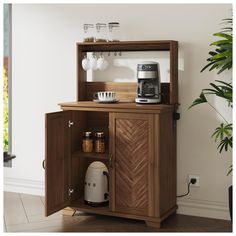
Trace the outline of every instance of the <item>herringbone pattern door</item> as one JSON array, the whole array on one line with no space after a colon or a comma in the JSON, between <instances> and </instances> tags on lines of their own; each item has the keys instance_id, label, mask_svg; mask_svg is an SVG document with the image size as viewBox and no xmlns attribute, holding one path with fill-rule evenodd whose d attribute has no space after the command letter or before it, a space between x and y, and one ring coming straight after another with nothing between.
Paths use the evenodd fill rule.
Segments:
<instances>
[{"instance_id":1,"label":"herringbone pattern door","mask_svg":"<svg viewBox=\"0 0 236 236\"><path fill-rule=\"evenodd\" d=\"M113 161L114 165L112 186L113 192L113 210L126 213L144 215L148 215L150 206L151 193L150 168L150 164L152 156L151 144L152 140L150 133L152 134L152 115L134 114L113 113L113 131L111 135L113 140L111 140L112 144Z\"/></svg>"}]
</instances>

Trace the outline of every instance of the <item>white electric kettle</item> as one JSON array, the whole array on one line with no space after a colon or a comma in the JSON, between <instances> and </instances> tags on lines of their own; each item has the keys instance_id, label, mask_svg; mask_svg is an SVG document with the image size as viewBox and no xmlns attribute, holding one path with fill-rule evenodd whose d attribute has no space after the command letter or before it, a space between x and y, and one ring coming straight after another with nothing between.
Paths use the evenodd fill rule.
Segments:
<instances>
[{"instance_id":1,"label":"white electric kettle","mask_svg":"<svg viewBox=\"0 0 236 236\"><path fill-rule=\"evenodd\" d=\"M85 188L84 195L85 193L84 199L87 204L94 206L99 206L99 205L107 203L109 200L109 177L108 170L104 163L97 161L91 163L87 169L85 177Z\"/></svg>"}]
</instances>

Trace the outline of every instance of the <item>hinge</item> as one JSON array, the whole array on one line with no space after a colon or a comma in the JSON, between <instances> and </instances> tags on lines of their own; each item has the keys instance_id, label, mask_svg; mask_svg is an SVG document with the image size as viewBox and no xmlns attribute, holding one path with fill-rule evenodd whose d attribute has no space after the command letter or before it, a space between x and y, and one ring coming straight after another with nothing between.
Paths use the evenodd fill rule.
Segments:
<instances>
[{"instance_id":1,"label":"hinge","mask_svg":"<svg viewBox=\"0 0 236 236\"><path fill-rule=\"evenodd\" d=\"M74 189L70 188L68 190L68 195L71 196L74 191Z\"/></svg>"},{"instance_id":2,"label":"hinge","mask_svg":"<svg viewBox=\"0 0 236 236\"><path fill-rule=\"evenodd\" d=\"M68 122L68 126L69 128L74 125L74 121L73 123L70 119Z\"/></svg>"}]
</instances>

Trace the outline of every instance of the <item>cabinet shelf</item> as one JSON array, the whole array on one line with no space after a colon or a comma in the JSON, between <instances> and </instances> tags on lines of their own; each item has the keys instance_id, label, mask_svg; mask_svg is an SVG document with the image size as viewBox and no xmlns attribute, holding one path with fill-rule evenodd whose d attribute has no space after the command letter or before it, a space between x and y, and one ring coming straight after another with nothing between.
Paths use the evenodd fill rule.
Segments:
<instances>
[{"instance_id":1,"label":"cabinet shelf","mask_svg":"<svg viewBox=\"0 0 236 236\"><path fill-rule=\"evenodd\" d=\"M94 207L86 204L85 203L83 198L81 198L77 200L72 202L70 205L70 207L77 208L78 210L90 213L96 213L94 214L98 213L97 214L107 215L108 212L110 212L109 208L109 204L101 206Z\"/></svg>"},{"instance_id":2,"label":"cabinet shelf","mask_svg":"<svg viewBox=\"0 0 236 236\"><path fill-rule=\"evenodd\" d=\"M75 152L72 155L72 157L81 157L95 159L105 160L109 160L109 152L107 151L104 153L97 153L93 152L89 153L86 153L81 150L79 150Z\"/></svg>"}]
</instances>

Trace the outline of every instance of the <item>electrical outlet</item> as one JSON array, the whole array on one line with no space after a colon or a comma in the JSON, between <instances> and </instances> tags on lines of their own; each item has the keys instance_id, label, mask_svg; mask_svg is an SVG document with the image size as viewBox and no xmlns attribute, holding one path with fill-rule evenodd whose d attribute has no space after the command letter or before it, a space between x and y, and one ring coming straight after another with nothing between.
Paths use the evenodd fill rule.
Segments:
<instances>
[{"instance_id":1,"label":"electrical outlet","mask_svg":"<svg viewBox=\"0 0 236 236\"><path fill-rule=\"evenodd\" d=\"M192 178L195 178L196 179L196 183L195 184L191 184L190 186L199 187L200 185L200 177L197 175L188 175L188 184Z\"/></svg>"}]
</instances>

